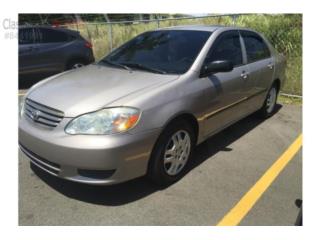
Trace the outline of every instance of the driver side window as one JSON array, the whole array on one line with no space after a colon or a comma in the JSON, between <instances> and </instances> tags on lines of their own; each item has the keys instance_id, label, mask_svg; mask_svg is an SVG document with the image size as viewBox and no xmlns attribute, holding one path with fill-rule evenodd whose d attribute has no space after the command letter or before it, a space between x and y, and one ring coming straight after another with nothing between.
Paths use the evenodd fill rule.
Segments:
<instances>
[{"instance_id":1,"label":"driver side window","mask_svg":"<svg viewBox=\"0 0 320 240\"><path fill-rule=\"evenodd\" d=\"M240 42L239 33L238 31L229 31L221 34L214 42L206 57L205 62L205 64L207 64L214 61L221 60L227 60L233 63L234 67L244 64L243 63L242 51Z\"/></svg>"}]
</instances>

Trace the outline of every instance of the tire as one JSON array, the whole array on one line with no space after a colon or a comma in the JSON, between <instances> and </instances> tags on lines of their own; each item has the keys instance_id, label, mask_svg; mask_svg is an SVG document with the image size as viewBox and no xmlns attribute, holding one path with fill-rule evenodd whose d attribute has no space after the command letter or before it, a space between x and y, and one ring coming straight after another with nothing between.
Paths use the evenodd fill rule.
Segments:
<instances>
[{"instance_id":1,"label":"tire","mask_svg":"<svg viewBox=\"0 0 320 240\"><path fill-rule=\"evenodd\" d=\"M184 174L190 161L193 151L195 144L195 132L188 122L179 120L181 121L176 121L169 125L160 136L157 141L152 152L147 175L149 179L155 183L160 186L167 186L179 180ZM177 140L175 145L173 139ZM182 141L182 143L179 139L179 134ZM172 151L172 154L168 152Z\"/></svg>"},{"instance_id":2,"label":"tire","mask_svg":"<svg viewBox=\"0 0 320 240\"><path fill-rule=\"evenodd\" d=\"M80 59L76 59L69 61L66 66L66 70L76 69L82 67L86 65L86 62L84 60Z\"/></svg>"},{"instance_id":3,"label":"tire","mask_svg":"<svg viewBox=\"0 0 320 240\"><path fill-rule=\"evenodd\" d=\"M258 112L259 117L263 118L267 118L273 115L277 101L279 90L276 84L274 83L269 90L263 105L261 109Z\"/></svg>"}]
</instances>

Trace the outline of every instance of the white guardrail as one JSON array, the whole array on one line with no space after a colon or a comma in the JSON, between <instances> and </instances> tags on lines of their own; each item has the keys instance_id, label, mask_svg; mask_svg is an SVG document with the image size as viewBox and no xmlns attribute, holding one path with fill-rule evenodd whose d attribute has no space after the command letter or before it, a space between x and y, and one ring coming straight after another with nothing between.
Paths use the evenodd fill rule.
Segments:
<instances>
[{"instance_id":1,"label":"white guardrail","mask_svg":"<svg viewBox=\"0 0 320 240\"><path fill-rule=\"evenodd\" d=\"M280 91L280 95L283 96L287 97L296 98L302 99L303 97L299 95L289 94L281 92Z\"/></svg>"}]
</instances>

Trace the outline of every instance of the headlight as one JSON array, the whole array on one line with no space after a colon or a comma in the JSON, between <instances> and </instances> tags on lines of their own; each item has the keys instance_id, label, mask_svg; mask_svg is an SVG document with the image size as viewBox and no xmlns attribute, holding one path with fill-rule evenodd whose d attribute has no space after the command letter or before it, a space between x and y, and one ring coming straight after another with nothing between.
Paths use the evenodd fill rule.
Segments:
<instances>
[{"instance_id":1,"label":"headlight","mask_svg":"<svg viewBox=\"0 0 320 240\"><path fill-rule=\"evenodd\" d=\"M20 104L20 117L22 117L24 113L25 108L24 110L25 107L24 105L25 103L25 98L24 96Z\"/></svg>"},{"instance_id":2,"label":"headlight","mask_svg":"<svg viewBox=\"0 0 320 240\"><path fill-rule=\"evenodd\" d=\"M140 111L136 108L124 107L118 107L114 108L108 108L104 109L94 112L85 114L78 117L69 122L64 131L69 134L93 134L99 135L117 133L126 131L130 129L135 126L138 121L140 115Z\"/></svg>"}]
</instances>

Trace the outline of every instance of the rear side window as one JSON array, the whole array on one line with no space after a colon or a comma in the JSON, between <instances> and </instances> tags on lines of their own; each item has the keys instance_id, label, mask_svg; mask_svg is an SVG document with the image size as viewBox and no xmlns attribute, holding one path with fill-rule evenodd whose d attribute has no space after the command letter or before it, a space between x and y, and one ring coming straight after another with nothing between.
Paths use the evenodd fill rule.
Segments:
<instances>
[{"instance_id":1,"label":"rear side window","mask_svg":"<svg viewBox=\"0 0 320 240\"><path fill-rule=\"evenodd\" d=\"M271 56L270 51L267 45L262 38L257 34L253 32L247 31L241 31L241 34L244 41L247 54L248 62L249 63L257 61L268 58Z\"/></svg>"},{"instance_id":2,"label":"rear side window","mask_svg":"<svg viewBox=\"0 0 320 240\"><path fill-rule=\"evenodd\" d=\"M215 61L220 60L227 60L232 62L234 66L238 66L243 64L243 60L241 46L240 42L239 33L238 31L229 31L223 33L216 39L211 48L205 60L205 64Z\"/></svg>"},{"instance_id":3,"label":"rear side window","mask_svg":"<svg viewBox=\"0 0 320 240\"><path fill-rule=\"evenodd\" d=\"M34 35L33 28L22 28L24 29L19 29L19 44L23 45L24 44L30 44L34 43Z\"/></svg>"},{"instance_id":4,"label":"rear side window","mask_svg":"<svg viewBox=\"0 0 320 240\"><path fill-rule=\"evenodd\" d=\"M69 40L69 36L65 33L61 31L49 29L44 29L40 28L37 32L37 42L42 43L52 43L61 42L65 42Z\"/></svg>"}]
</instances>

